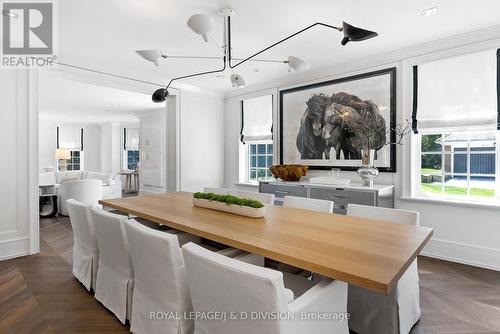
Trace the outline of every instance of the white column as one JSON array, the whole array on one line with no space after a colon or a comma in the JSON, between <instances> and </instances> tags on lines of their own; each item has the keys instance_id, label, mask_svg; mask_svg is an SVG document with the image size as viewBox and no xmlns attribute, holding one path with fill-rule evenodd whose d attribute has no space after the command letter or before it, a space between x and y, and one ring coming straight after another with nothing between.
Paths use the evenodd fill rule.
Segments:
<instances>
[{"instance_id":1,"label":"white column","mask_svg":"<svg viewBox=\"0 0 500 334\"><path fill-rule=\"evenodd\" d=\"M38 71L16 70L0 70L0 140L3 144L4 163L0 164L0 211L2 215L0 222L0 260L39 252L38 209L38 92Z\"/></svg>"}]
</instances>

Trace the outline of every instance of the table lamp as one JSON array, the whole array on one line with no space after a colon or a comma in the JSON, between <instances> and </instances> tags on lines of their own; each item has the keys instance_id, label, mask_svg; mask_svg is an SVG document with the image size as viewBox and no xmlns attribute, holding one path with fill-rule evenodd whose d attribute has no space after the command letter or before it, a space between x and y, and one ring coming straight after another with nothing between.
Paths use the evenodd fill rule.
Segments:
<instances>
[{"instance_id":1,"label":"table lamp","mask_svg":"<svg viewBox=\"0 0 500 334\"><path fill-rule=\"evenodd\" d=\"M61 171L65 171L66 169L66 160L72 159L71 158L71 151L66 149L57 149L56 152L56 159L59 160L63 160L61 161L60 162L60 169Z\"/></svg>"}]
</instances>

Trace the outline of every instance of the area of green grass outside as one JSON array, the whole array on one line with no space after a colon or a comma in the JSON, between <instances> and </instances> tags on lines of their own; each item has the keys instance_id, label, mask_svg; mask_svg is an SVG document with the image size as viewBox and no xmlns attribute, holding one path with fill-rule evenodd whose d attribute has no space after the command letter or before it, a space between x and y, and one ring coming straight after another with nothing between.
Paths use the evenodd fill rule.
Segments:
<instances>
[{"instance_id":1,"label":"area of green grass outside","mask_svg":"<svg viewBox=\"0 0 500 334\"><path fill-rule=\"evenodd\" d=\"M483 197L495 197L496 194L494 189L480 188L470 188L470 196ZM444 192L445 194L456 195L466 195L467 191L465 187L447 186L445 184ZM441 193L441 184L434 184L422 183L421 186L421 192Z\"/></svg>"},{"instance_id":2,"label":"area of green grass outside","mask_svg":"<svg viewBox=\"0 0 500 334\"><path fill-rule=\"evenodd\" d=\"M423 174L428 173L432 174L441 173L441 170L440 169L426 168L421 168L421 173Z\"/></svg>"}]
</instances>

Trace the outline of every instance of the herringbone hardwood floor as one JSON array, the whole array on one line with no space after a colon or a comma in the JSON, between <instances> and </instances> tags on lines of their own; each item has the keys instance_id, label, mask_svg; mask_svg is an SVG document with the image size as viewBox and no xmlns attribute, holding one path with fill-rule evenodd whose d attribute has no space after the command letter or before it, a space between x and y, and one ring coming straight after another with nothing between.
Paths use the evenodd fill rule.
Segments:
<instances>
[{"instance_id":1,"label":"herringbone hardwood floor","mask_svg":"<svg viewBox=\"0 0 500 334\"><path fill-rule=\"evenodd\" d=\"M124 326L83 288L73 276L71 272L73 234L67 217L57 217L41 220L40 232L41 240L41 254L0 262L0 333L128 333L128 327ZM421 318L410 334L487 334L500 333L500 273L444 261L421 257L419 261L419 271L421 283L421 304L423 313Z\"/></svg>"}]
</instances>

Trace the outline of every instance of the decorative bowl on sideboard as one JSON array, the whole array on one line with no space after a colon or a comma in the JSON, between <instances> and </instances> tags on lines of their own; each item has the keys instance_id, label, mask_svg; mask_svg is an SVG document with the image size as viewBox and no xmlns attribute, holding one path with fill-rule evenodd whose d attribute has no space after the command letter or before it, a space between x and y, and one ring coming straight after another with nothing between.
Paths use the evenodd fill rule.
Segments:
<instances>
[{"instance_id":1,"label":"decorative bowl on sideboard","mask_svg":"<svg viewBox=\"0 0 500 334\"><path fill-rule=\"evenodd\" d=\"M283 164L281 165L274 165L269 168L273 176L280 179L284 181L299 181L302 176L305 176L308 170L308 166L304 165L296 164Z\"/></svg>"}]
</instances>

